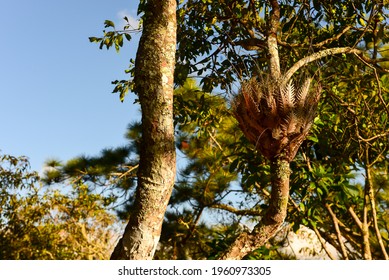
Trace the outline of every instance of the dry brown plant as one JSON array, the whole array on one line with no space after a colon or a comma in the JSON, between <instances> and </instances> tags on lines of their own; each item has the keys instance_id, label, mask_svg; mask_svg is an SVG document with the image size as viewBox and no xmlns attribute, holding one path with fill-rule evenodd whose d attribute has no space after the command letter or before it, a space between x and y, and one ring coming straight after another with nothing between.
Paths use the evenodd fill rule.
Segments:
<instances>
[{"instance_id":1,"label":"dry brown plant","mask_svg":"<svg viewBox=\"0 0 389 280\"><path fill-rule=\"evenodd\" d=\"M311 86L312 82L312 78L307 78L297 88L291 80L285 83L276 83L267 78L262 78L254 77L249 80L242 82L240 91L235 97L233 103L234 114L239 123L241 129L245 135L265 157L272 161L281 156L289 162L293 160L297 152L300 145L307 135L315 116L320 95L320 86Z\"/></svg>"}]
</instances>

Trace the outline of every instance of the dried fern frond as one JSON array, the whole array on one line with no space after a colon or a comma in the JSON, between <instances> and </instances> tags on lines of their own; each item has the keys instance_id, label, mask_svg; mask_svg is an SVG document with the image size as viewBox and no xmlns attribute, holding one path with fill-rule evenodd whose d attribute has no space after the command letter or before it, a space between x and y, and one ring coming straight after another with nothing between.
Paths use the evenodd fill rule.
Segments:
<instances>
[{"instance_id":1,"label":"dried fern frond","mask_svg":"<svg viewBox=\"0 0 389 280\"><path fill-rule=\"evenodd\" d=\"M295 104L295 99L296 99L294 86L291 80L290 82L286 84L286 86L280 88L280 93L278 96L280 111L286 115L291 111Z\"/></svg>"},{"instance_id":2,"label":"dried fern frond","mask_svg":"<svg viewBox=\"0 0 389 280\"><path fill-rule=\"evenodd\" d=\"M311 78L307 78L304 82L303 84L296 93L296 100L295 105L298 106L304 106L304 103L309 92L312 80Z\"/></svg>"}]
</instances>

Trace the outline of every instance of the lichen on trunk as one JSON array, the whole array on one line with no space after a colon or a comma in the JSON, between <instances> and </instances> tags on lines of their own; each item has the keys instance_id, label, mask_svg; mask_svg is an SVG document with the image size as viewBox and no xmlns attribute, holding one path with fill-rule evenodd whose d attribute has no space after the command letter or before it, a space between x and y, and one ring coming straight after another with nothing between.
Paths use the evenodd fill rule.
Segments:
<instances>
[{"instance_id":1,"label":"lichen on trunk","mask_svg":"<svg viewBox=\"0 0 389 280\"><path fill-rule=\"evenodd\" d=\"M173 91L176 39L176 0L151 0L146 2L143 20L143 29L136 57L134 82L135 86L135 91L138 95L142 111L142 136L140 148L140 159L138 173L138 183L133 210L130 214L130 220L123 235L112 254L111 259L152 259L158 243L165 211L174 185L176 163L175 156L173 115Z\"/></svg>"}]
</instances>

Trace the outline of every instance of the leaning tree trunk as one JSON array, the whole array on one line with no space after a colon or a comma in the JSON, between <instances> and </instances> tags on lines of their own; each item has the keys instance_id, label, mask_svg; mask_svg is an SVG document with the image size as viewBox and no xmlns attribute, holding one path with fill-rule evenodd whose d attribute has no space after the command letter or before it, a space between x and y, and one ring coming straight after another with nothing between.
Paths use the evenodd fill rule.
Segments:
<instances>
[{"instance_id":1,"label":"leaning tree trunk","mask_svg":"<svg viewBox=\"0 0 389 280\"><path fill-rule=\"evenodd\" d=\"M130 214L130 219L121 238L112 254L111 259L152 259L159 241L162 224L167 205L172 192L175 176L175 156L173 114L173 88L176 41L176 0L148 0L145 9L145 13L143 17L143 30L137 53L135 65L135 90L139 97L142 111L142 138L141 142L137 192L133 210Z\"/></svg>"}]
</instances>

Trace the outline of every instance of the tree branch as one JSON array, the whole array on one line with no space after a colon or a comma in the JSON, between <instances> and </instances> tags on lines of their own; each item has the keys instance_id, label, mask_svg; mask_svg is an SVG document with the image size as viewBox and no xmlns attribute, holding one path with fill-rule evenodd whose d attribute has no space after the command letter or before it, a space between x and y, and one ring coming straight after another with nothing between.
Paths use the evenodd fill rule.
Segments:
<instances>
[{"instance_id":1,"label":"tree branch","mask_svg":"<svg viewBox=\"0 0 389 280\"><path fill-rule=\"evenodd\" d=\"M325 57L328 56L345 53L353 53L362 54L362 51L360 50L348 47L341 47L337 48L334 48L326 49L310 55L301 59L298 61L284 74L283 79L283 84L287 84L295 72L297 71L304 66L311 62Z\"/></svg>"},{"instance_id":2,"label":"tree branch","mask_svg":"<svg viewBox=\"0 0 389 280\"><path fill-rule=\"evenodd\" d=\"M318 48L330 43L337 40L348 31L351 29L351 26L346 26L342 31L333 37L327 39L315 44L313 44L313 47L317 47Z\"/></svg>"},{"instance_id":3,"label":"tree branch","mask_svg":"<svg viewBox=\"0 0 389 280\"><path fill-rule=\"evenodd\" d=\"M378 91L378 95L387 113L388 114L389 114L389 110L388 106L383 98L382 93L382 91L379 78L377 73L377 69L368 63L363 58L356 54L357 58L361 61L367 66L373 70L375 75L375 79L377 84ZM377 61L376 59L375 61Z\"/></svg>"},{"instance_id":4,"label":"tree branch","mask_svg":"<svg viewBox=\"0 0 389 280\"><path fill-rule=\"evenodd\" d=\"M376 208L374 192L373 187L371 170L371 166L369 162L369 157L368 148L366 148L365 155L365 162L366 166L365 169L366 177L366 181L365 188L367 188L367 191L370 202L371 209L372 211L373 223L378 242L385 259L385 260L389 260L389 257L384 244L383 241L378 224Z\"/></svg>"},{"instance_id":5,"label":"tree branch","mask_svg":"<svg viewBox=\"0 0 389 280\"><path fill-rule=\"evenodd\" d=\"M360 229L362 230L362 223L358 216L356 214L353 208L351 206L350 208L349 206L348 211L351 215L354 220Z\"/></svg>"},{"instance_id":6,"label":"tree branch","mask_svg":"<svg viewBox=\"0 0 389 280\"><path fill-rule=\"evenodd\" d=\"M365 260L371 260L372 258L370 245L369 236L369 232L368 211L368 203L369 199L368 192L368 185L367 187L365 182L364 204L363 202L363 212L362 231L361 229L362 235L362 239L363 255Z\"/></svg>"},{"instance_id":7,"label":"tree branch","mask_svg":"<svg viewBox=\"0 0 389 280\"><path fill-rule=\"evenodd\" d=\"M280 8L277 0L269 0L272 8L270 15L270 20L269 22L267 42L269 55L270 56L269 61L269 65L270 71L272 78L278 81L281 76L280 63L278 50L277 37L277 32L279 27L280 13Z\"/></svg>"},{"instance_id":8,"label":"tree branch","mask_svg":"<svg viewBox=\"0 0 389 280\"><path fill-rule=\"evenodd\" d=\"M344 245L342 236L340 232L338 221L338 220L335 214L332 210L329 204L326 203L325 206L330 215L332 219L337 236L338 240L341 250L342 255L345 260L348 260L348 256L346 248Z\"/></svg>"},{"instance_id":9,"label":"tree branch","mask_svg":"<svg viewBox=\"0 0 389 280\"><path fill-rule=\"evenodd\" d=\"M320 233L315 226L312 226L313 229L318 238L320 243L321 243L322 247L325 251L328 256L331 260L335 260L336 259L333 255L329 250L325 242L325 240L321 235Z\"/></svg>"},{"instance_id":10,"label":"tree branch","mask_svg":"<svg viewBox=\"0 0 389 280\"><path fill-rule=\"evenodd\" d=\"M374 68L377 67L386 72L389 72L389 71L378 66L377 63L389 61L389 58L372 59L367 57L363 55L363 51L358 49L347 47L340 47L338 48L332 48L323 50L308 56L301 59L297 62L284 74L283 79L283 85L287 84L295 72L309 63L316 60L329 56L339 54L350 54L348 53L354 54L361 60L367 64Z\"/></svg>"},{"instance_id":11,"label":"tree branch","mask_svg":"<svg viewBox=\"0 0 389 280\"><path fill-rule=\"evenodd\" d=\"M350 30L352 26L346 26L341 32L336 35L332 37L317 43L311 45L310 47L316 48L320 48L324 46L325 45L337 40L348 31ZM299 43L288 43L284 41L278 40L278 44L285 47L290 48L303 47L306 45Z\"/></svg>"},{"instance_id":12,"label":"tree branch","mask_svg":"<svg viewBox=\"0 0 389 280\"><path fill-rule=\"evenodd\" d=\"M214 204L209 206L211 208L224 210L232 213L238 215L243 215L258 216L262 213L261 212L257 210L247 209L242 209L244 210L238 209L226 204Z\"/></svg>"},{"instance_id":13,"label":"tree branch","mask_svg":"<svg viewBox=\"0 0 389 280\"><path fill-rule=\"evenodd\" d=\"M266 45L264 41L260 39L256 38L250 38L246 39L243 39L238 41L232 42L236 45L238 45L249 51L254 50L260 50L266 48Z\"/></svg>"}]
</instances>

